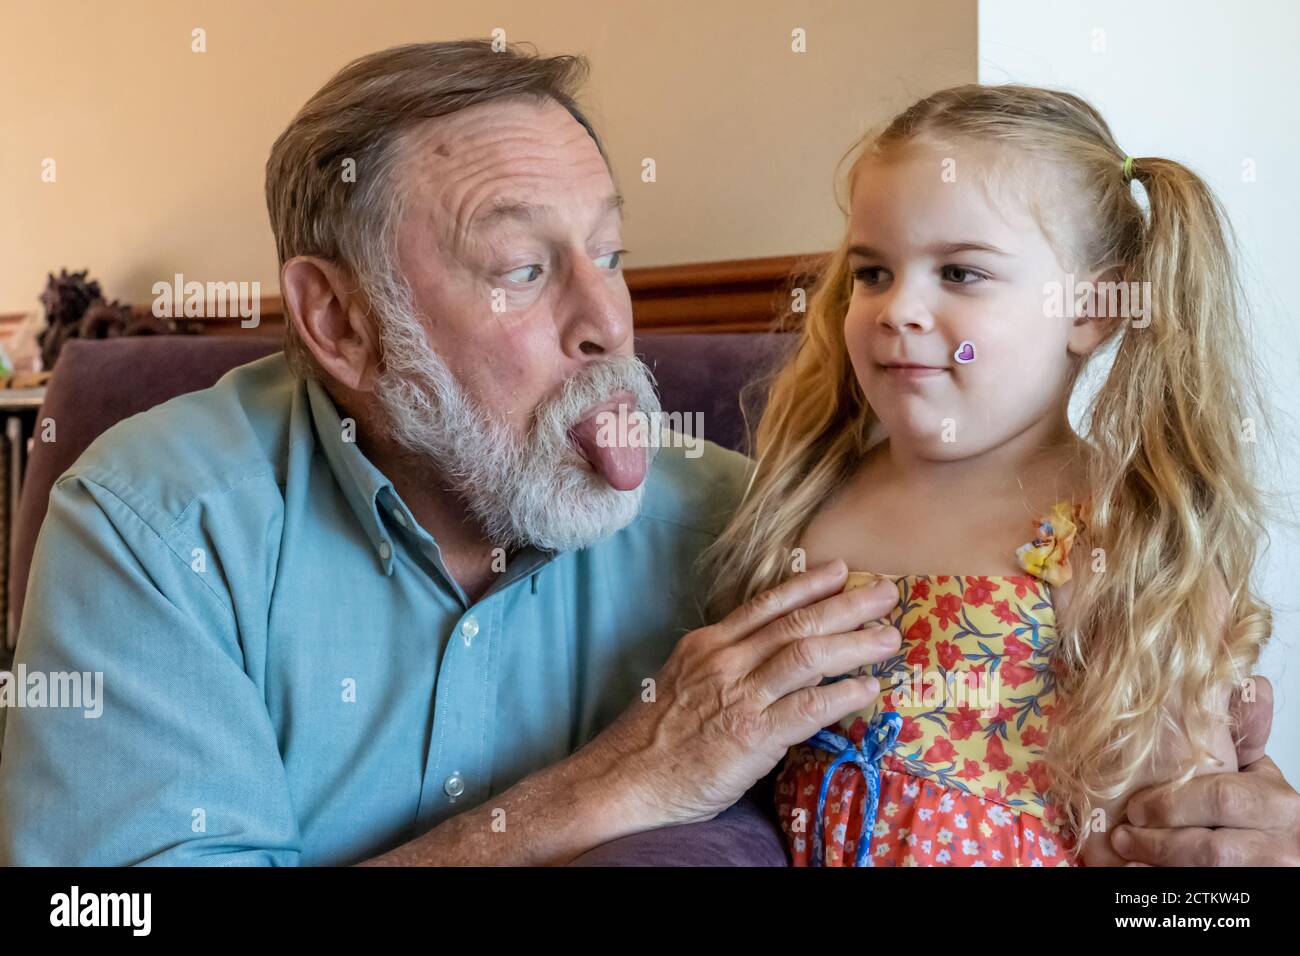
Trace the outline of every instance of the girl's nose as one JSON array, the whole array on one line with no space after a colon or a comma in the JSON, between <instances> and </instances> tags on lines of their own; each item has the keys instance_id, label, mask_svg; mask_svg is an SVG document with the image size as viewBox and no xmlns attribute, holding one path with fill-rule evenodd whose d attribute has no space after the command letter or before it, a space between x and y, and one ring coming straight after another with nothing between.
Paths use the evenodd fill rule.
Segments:
<instances>
[{"instance_id":1,"label":"girl's nose","mask_svg":"<svg viewBox=\"0 0 1300 956\"><path fill-rule=\"evenodd\" d=\"M901 291L884 302L878 315L879 324L896 333L907 331L915 333L926 332L933 328L933 317L927 305L917 296Z\"/></svg>"}]
</instances>

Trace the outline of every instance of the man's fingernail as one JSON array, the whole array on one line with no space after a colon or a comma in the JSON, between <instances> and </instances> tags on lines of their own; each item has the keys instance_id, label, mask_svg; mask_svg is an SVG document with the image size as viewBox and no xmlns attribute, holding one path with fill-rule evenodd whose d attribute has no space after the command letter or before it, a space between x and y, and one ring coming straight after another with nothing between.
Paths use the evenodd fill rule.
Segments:
<instances>
[{"instance_id":1,"label":"man's fingernail","mask_svg":"<svg viewBox=\"0 0 1300 956\"><path fill-rule=\"evenodd\" d=\"M879 680L874 677L869 677L863 681L864 687L872 694L878 694L880 687Z\"/></svg>"},{"instance_id":2,"label":"man's fingernail","mask_svg":"<svg viewBox=\"0 0 1300 956\"><path fill-rule=\"evenodd\" d=\"M1130 823L1137 827L1145 826L1147 821L1145 809L1145 805L1139 801L1135 803L1130 803L1126 808L1126 814Z\"/></svg>"},{"instance_id":3,"label":"man's fingernail","mask_svg":"<svg viewBox=\"0 0 1300 956\"><path fill-rule=\"evenodd\" d=\"M1128 829L1124 827L1120 827L1112 834L1111 843L1114 851L1125 857L1133 849L1133 839Z\"/></svg>"}]
</instances>

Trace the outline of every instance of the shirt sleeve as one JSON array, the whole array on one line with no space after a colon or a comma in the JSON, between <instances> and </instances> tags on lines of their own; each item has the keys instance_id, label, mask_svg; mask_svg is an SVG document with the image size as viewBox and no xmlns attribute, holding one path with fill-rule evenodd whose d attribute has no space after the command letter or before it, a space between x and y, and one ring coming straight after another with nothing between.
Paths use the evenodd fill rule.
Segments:
<instances>
[{"instance_id":1,"label":"shirt sleeve","mask_svg":"<svg viewBox=\"0 0 1300 956\"><path fill-rule=\"evenodd\" d=\"M191 553L187 542L164 538L115 492L86 478L68 474L55 485L35 553L11 683L26 705L9 707L0 752L0 865L297 865L302 843L282 761L263 693L246 673L233 612L216 576L206 570L218 556ZM68 706L71 688L80 682L81 706ZM30 706L42 681L46 706ZM55 686L66 690L56 701Z\"/></svg>"}]
</instances>

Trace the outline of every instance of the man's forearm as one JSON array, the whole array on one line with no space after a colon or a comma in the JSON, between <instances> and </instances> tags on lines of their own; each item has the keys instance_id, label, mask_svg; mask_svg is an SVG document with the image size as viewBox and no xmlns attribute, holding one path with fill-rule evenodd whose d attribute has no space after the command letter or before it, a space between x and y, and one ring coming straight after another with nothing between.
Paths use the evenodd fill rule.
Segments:
<instances>
[{"instance_id":1,"label":"man's forearm","mask_svg":"<svg viewBox=\"0 0 1300 956\"><path fill-rule=\"evenodd\" d=\"M563 865L593 847L656 826L633 795L633 790L620 772L607 770L609 766L620 767L621 761L607 761L602 751L589 746L562 762L530 776L490 800L443 823L417 838L359 865L372 866L507 865L528 866Z\"/></svg>"}]
</instances>

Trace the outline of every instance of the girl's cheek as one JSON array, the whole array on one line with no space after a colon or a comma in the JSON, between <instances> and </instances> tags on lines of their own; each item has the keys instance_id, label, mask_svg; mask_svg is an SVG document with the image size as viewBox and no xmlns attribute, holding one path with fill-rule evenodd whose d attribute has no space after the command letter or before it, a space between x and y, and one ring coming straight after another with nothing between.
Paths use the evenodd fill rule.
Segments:
<instances>
[{"instance_id":1,"label":"girl's cheek","mask_svg":"<svg viewBox=\"0 0 1300 956\"><path fill-rule=\"evenodd\" d=\"M844 334L847 353L854 371L861 383L863 376L870 352L869 321L866 316L851 307L844 322Z\"/></svg>"}]
</instances>

